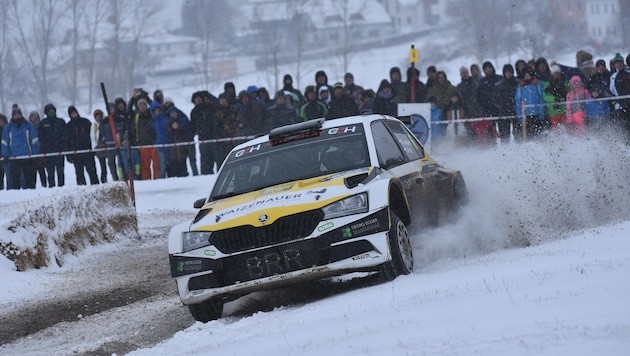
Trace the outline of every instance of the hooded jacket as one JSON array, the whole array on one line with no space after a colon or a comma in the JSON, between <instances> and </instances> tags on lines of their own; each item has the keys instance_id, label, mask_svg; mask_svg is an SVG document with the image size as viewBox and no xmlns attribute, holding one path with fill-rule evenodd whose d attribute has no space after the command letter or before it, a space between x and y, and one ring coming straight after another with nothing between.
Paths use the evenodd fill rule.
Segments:
<instances>
[{"instance_id":1,"label":"hooded jacket","mask_svg":"<svg viewBox=\"0 0 630 356\"><path fill-rule=\"evenodd\" d=\"M22 117L17 120L13 118L7 123L2 131L1 149L2 153L2 157L6 157L25 156L40 153L40 144L36 130L32 123L31 123L22 116Z\"/></svg>"}]
</instances>

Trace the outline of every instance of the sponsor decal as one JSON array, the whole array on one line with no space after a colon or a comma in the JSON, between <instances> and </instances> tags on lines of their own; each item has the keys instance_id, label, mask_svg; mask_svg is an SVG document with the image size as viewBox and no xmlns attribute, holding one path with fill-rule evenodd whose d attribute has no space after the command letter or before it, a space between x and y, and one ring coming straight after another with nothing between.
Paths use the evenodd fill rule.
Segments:
<instances>
[{"instance_id":1,"label":"sponsor decal","mask_svg":"<svg viewBox=\"0 0 630 356\"><path fill-rule=\"evenodd\" d=\"M348 227L342 229L342 234L344 238L351 238L352 236L352 232L350 228Z\"/></svg>"},{"instance_id":2,"label":"sponsor decal","mask_svg":"<svg viewBox=\"0 0 630 356\"><path fill-rule=\"evenodd\" d=\"M355 235L360 234L366 231L378 228L380 226L379 222L377 218L373 218L351 225L350 228L352 230L352 234Z\"/></svg>"},{"instance_id":3,"label":"sponsor decal","mask_svg":"<svg viewBox=\"0 0 630 356\"><path fill-rule=\"evenodd\" d=\"M209 249L205 249L204 252L205 255L208 256L215 256L217 252L216 251L216 250Z\"/></svg>"},{"instance_id":4,"label":"sponsor decal","mask_svg":"<svg viewBox=\"0 0 630 356\"><path fill-rule=\"evenodd\" d=\"M258 221L262 224L266 223L268 221L269 217L267 214L263 214L258 217Z\"/></svg>"},{"instance_id":5,"label":"sponsor decal","mask_svg":"<svg viewBox=\"0 0 630 356\"><path fill-rule=\"evenodd\" d=\"M273 146L286 143L293 141L309 138L321 136L322 131L314 131L312 132L307 132L292 136L280 138L272 141L270 141L272 146Z\"/></svg>"},{"instance_id":6,"label":"sponsor decal","mask_svg":"<svg viewBox=\"0 0 630 356\"><path fill-rule=\"evenodd\" d=\"M184 260L186 261L182 261L178 262L177 269L178 272L191 271L196 271L201 270L202 265L202 261L200 260Z\"/></svg>"},{"instance_id":7,"label":"sponsor decal","mask_svg":"<svg viewBox=\"0 0 630 356\"><path fill-rule=\"evenodd\" d=\"M269 195L281 193L289 190L293 187L294 183L285 183L287 184L277 185L279 186L270 187L265 189L261 192L260 196L264 196Z\"/></svg>"},{"instance_id":8,"label":"sponsor decal","mask_svg":"<svg viewBox=\"0 0 630 356\"><path fill-rule=\"evenodd\" d=\"M329 135L334 135L350 133L356 133L357 129L356 125L351 127L345 126L337 127L329 129L328 132Z\"/></svg>"},{"instance_id":9,"label":"sponsor decal","mask_svg":"<svg viewBox=\"0 0 630 356\"><path fill-rule=\"evenodd\" d=\"M250 203L233 208L222 211L216 215L216 222L219 222L225 216L237 214L241 213L245 213L255 208L262 208L266 206L273 205L279 202L297 200L301 198L303 194L299 193L294 194L288 194L282 195L266 198L256 200Z\"/></svg>"},{"instance_id":10,"label":"sponsor decal","mask_svg":"<svg viewBox=\"0 0 630 356\"><path fill-rule=\"evenodd\" d=\"M367 259L365 258L370 258L370 253L364 253L366 254L359 255L352 258L352 260L356 261L358 260Z\"/></svg>"},{"instance_id":11,"label":"sponsor decal","mask_svg":"<svg viewBox=\"0 0 630 356\"><path fill-rule=\"evenodd\" d=\"M323 189L318 191L314 190L310 190L305 194L323 194L328 190L325 188Z\"/></svg>"},{"instance_id":12,"label":"sponsor decal","mask_svg":"<svg viewBox=\"0 0 630 356\"><path fill-rule=\"evenodd\" d=\"M244 155L249 154L253 152L259 151L262 147L262 145L261 144L257 144L259 145L250 146L236 152L234 153L235 157L241 157Z\"/></svg>"},{"instance_id":13,"label":"sponsor decal","mask_svg":"<svg viewBox=\"0 0 630 356\"><path fill-rule=\"evenodd\" d=\"M333 180L338 178L341 177L347 176L356 173L365 172L369 171L369 167L364 167L366 168L361 168L349 171L338 173L322 179L318 181L321 182L325 182Z\"/></svg>"},{"instance_id":14,"label":"sponsor decal","mask_svg":"<svg viewBox=\"0 0 630 356\"><path fill-rule=\"evenodd\" d=\"M332 222L328 222L318 227L317 230L320 232L322 232L334 227L334 223Z\"/></svg>"}]
</instances>

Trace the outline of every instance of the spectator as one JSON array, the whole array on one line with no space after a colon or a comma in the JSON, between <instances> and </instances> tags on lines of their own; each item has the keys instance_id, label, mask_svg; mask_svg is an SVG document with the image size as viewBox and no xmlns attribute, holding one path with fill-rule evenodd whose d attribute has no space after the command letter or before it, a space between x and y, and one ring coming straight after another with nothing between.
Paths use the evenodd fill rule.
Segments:
<instances>
[{"instance_id":1,"label":"spectator","mask_svg":"<svg viewBox=\"0 0 630 356\"><path fill-rule=\"evenodd\" d=\"M65 128L66 123L64 119L57 117L56 112L56 107L51 103L44 106L44 113L46 116L40 123L40 129L38 133L41 144L41 152L49 155L45 157L48 183L47 185L50 189L58 184L59 187L64 186L65 182L65 169L64 156L58 153L63 151L66 145Z\"/></svg>"},{"instance_id":2,"label":"spectator","mask_svg":"<svg viewBox=\"0 0 630 356\"><path fill-rule=\"evenodd\" d=\"M42 187L47 187L46 166L46 162L44 157L37 157L33 159L34 167L37 174L39 176ZM40 140L40 150L41 148L41 138L39 138L39 134L40 126L41 121L39 113L36 111L32 111L29 115L29 120L33 125L38 133L38 137Z\"/></svg>"},{"instance_id":3,"label":"spectator","mask_svg":"<svg viewBox=\"0 0 630 356\"><path fill-rule=\"evenodd\" d=\"M566 99L566 109L567 123L572 124L573 128L579 133L584 133L585 129L585 111L584 111L586 100L590 100L591 98L589 91L585 89L581 79L579 76L573 76L570 81L570 90L567 94Z\"/></svg>"},{"instance_id":4,"label":"spectator","mask_svg":"<svg viewBox=\"0 0 630 356\"><path fill-rule=\"evenodd\" d=\"M296 111L287 103L287 96L284 91L281 90L275 93L275 104L268 109L268 119L266 123L267 131L268 132L275 128L282 126L291 124L299 122Z\"/></svg>"},{"instance_id":5,"label":"spectator","mask_svg":"<svg viewBox=\"0 0 630 356\"><path fill-rule=\"evenodd\" d=\"M243 135L255 135L266 133L267 110L266 106L260 102L255 100L246 92L241 91L239 94L239 100L242 106L239 110L237 116L238 127Z\"/></svg>"},{"instance_id":6,"label":"spectator","mask_svg":"<svg viewBox=\"0 0 630 356\"><path fill-rule=\"evenodd\" d=\"M8 189L35 189L36 181L36 175L33 163L31 158L23 158L28 155L39 154L40 145L37 133L33 125L23 117L20 107L16 107L12 112L12 117L10 122L3 127L2 134L2 149L2 156L6 158L21 157L18 159L12 159L10 163L10 175L11 181L8 185ZM24 186L20 183L24 178Z\"/></svg>"},{"instance_id":7,"label":"spectator","mask_svg":"<svg viewBox=\"0 0 630 356\"><path fill-rule=\"evenodd\" d=\"M92 133L95 135L94 140L96 148L103 148L108 149L105 151L97 152L96 156L98 159L101 172L100 177L102 183L107 183L107 168L109 168L113 181L118 181L118 177L116 165L116 161L117 151L112 128L108 119L103 120L103 111L97 108L93 113L94 121Z\"/></svg>"},{"instance_id":8,"label":"spectator","mask_svg":"<svg viewBox=\"0 0 630 356\"><path fill-rule=\"evenodd\" d=\"M524 74L524 79L520 81L515 94L516 110L518 118L518 125L520 128L525 127L525 134L530 137L536 136L548 128L550 124L545 115L545 111L544 100L542 92L542 83L537 80L532 69L528 68Z\"/></svg>"},{"instance_id":9,"label":"spectator","mask_svg":"<svg viewBox=\"0 0 630 356\"><path fill-rule=\"evenodd\" d=\"M159 162L159 178L166 178L168 166L166 147L162 146L167 143L167 137L169 125L169 118L163 113L162 106L156 99L151 104L149 108L153 116L152 125L156 135L155 143L158 147L156 148ZM155 176L154 179L158 179Z\"/></svg>"},{"instance_id":10,"label":"spectator","mask_svg":"<svg viewBox=\"0 0 630 356\"><path fill-rule=\"evenodd\" d=\"M132 96L129 100L127 104L127 109L131 117L135 117L135 115L139 110L137 103L140 99L144 99L147 103L148 106L152 101L149 96L148 92L147 92L141 88L134 88L132 91Z\"/></svg>"},{"instance_id":11,"label":"spectator","mask_svg":"<svg viewBox=\"0 0 630 356\"><path fill-rule=\"evenodd\" d=\"M331 97L329 88L327 86L323 86L319 88L318 95L318 100L326 105L329 110L330 108L330 103Z\"/></svg>"},{"instance_id":12,"label":"spectator","mask_svg":"<svg viewBox=\"0 0 630 356\"><path fill-rule=\"evenodd\" d=\"M121 97L114 100L115 108L113 118L116 135L115 140L119 141L121 151L119 156L118 175L126 180L140 178L140 155L137 147L134 147L136 142L136 126L128 109L125 100Z\"/></svg>"},{"instance_id":13,"label":"spectator","mask_svg":"<svg viewBox=\"0 0 630 356\"><path fill-rule=\"evenodd\" d=\"M204 100L204 94L201 90L192 94L192 102L195 106L191 111L190 118L191 130L193 134L198 136L199 141L208 141L215 139L216 115L216 106L213 105L212 100L208 101ZM215 142L200 142L199 146L200 156L200 173L203 175L214 174L215 156Z\"/></svg>"},{"instance_id":14,"label":"spectator","mask_svg":"<svg viewBox=\"0 0 630 356\"><path fill-rule=\"evenodd\" d=\"M187 146L180 145L166 147L166 151L168 166L167 173L168 177L184 177L188 175L186 167L187 150ZM188 142L187 132L180 126L180 115L177 109L172 105L168 110L167 137L167 144L176 144Z\"/></svg>"},{"instance_id":15,"label":"spectator","mask_svg":"<svg viewBox=\"0 0 630 356\"><path fill-rule=\"evenodd\" d=\"M142 180L158 179L160 176L160 165L158 152L155 146L157 135L153 123L153 115L149 109L149 105L147 101L141 98L137 102L138 111L135 116L134 120L134 124L136 128L135 141L135 146L139 146L140 164L140 176Z\"/></svg>"},{"instance_id":16,"label":"spectator","mask_svg":"<svg viewBox=\"0 0 630 356\"><path fill-rule=\"evenodd\" d=\"M611 115L611 110L609 101L603 100L596 100L600 99L601 91L596 88L591 87L591 95L594 100L586 101L585 108L585 123L589 130L596 131L604 127L609 124L609 119Z\"/></svg>"},{"instance_id":17,"label":"spectator","mask_svg":"<svg viewBox=\"0 0 630 356\"><path fill-rule=\"evenodd\" d=\"M498 113L501 118L497 122L499 137L503 142L509 141L510 133L510 126L517 127L514 124L516 119L515 102L515 98L516 88L518 84L514 72L514 68L510 63L504 65L502 70L503 76L501 80L497 84L496 98L495 101L498 107Z\"/></svg>"},{"instance_id":18,"label":"spectator","mask_svg":"<svg viewBox=\"0 0 630 356\"><path fill-rule=\"evenodd\" d=\"M351 98L357 105L361 94L364 90L362 86L356 85L354 81L354 77L352 73L349 72L344 75L344 84L343 89L347 96Z\"/></svg>"},{"instance_id":19,"label":"spectator","mask_svg":"<svg viewBox=\"0 0 630 356\"><path fill-rule=\"evenodd\" d=\"M468 131L463 123L457 122L466 118L466 113L463 106L458 93L453 91L450 98L449 104L446 105L444 113L446 114L446 120L454 124L454 131L455 135L460 142L467 144L469 140Z\"/></svg>"},{"instance_id":20,"label":"spectator","mask_svg":"<svg viewBox=\"0 0 630 356\"><path fill-rule=\"evenodd\" d=\"M590 79L590 86L591 92L596 91L598 92L596 96L592 95L593 97L602 98L609 98L613 96L610 90L610 80L611 74L607 68L606 63L603 59L599 59L596 63L596 72ZM610 106L610 101L605 101L606 104Z\"/></svg>"},{"instance_id":21,"label":"spectator","mask_svg":"<svg viewBox=\"0 0 630 356\"><path fill-rule=\"evenodd\" d=\"M522 80L524 76L525 71L527 68L527 63L526 61L522 59L518 59L515 63L515 66L516 76L518 80Z\"/></svg>"},{"instance_id":22,"label":"spectator","mask_svg":"<svg viewBox=\"0 0 630 356\"><path fill-rule=\"evenodd\" d=\"M428 66L426 71L427 77L426 85L425 86L427 90L427 91L437 84L437 71L435 66L431 65L429 66Z\"/></svg>"},{"instance_id":23,"label":"spectator","mask_svg":"<svg viewBox=\"0 0 630 356\"><path fill-rule=\"evenodd\" d=\"M626 69L623 58L618 52L613 59L615 70L610 79L610 90L613 96L617 97L630 95L630 70ZM613 117L617 124L624 128L627 135L630 135L630 99L627 98L623 99L617 99L613 101L614 108Z\"/></svg>"},{"instance_id":24,"label":"spectator","mask_svg":"<svg viewBox=\"0 0 630 356\"><path fill-rule=\"evenodd\" d=\"M91 133L91 122L86 118L80 116L75 106L69 106L67 110L70 120L65 127L66 132L67 144L66 150L73 151L92 150L90 131ZM86 185L86 179L84 173L87 172L90 180L91 185L99 184L93 151L68 154L67 156L68 162L73 164L75 168L76 179L77 185Z\"/></svg>"},{"instance_id":25,"label":"spectator","mask_svg":"<svg viewBox=\"0 0 630 356\"><path fill-rule=\"evenodd\" d=\"M271 99L269 94L266 88L262 87L258 88L258 97L260 101L264 103L267 108L275 104L274 100Z\"/></svg>"},{"instance_id":26,"label":"spectator","mask_svg":"<svg viewBox=\"0 0 630 356\"><path fill-rule=\"evenodd\" d=\"M535 74L539 82L540 81L545 82L549 80L551 75L550 71L550 67L547 61L544 57L540 57L536 60L535 65Z\"/></svg>"},{"instance_id":27,"label":"spectator","mask_svg":"<svg viewBox=\"0 0 630 356\"><path fill-rule=\"evenodd\" d=\"M437 99L431 95L428 99L431 106L431 129L432 145L437 145L441 143L446 135L446 131L448 124L439 123L444 120L443 113L439 108L437 104Z\"/></svg>"},{"instance_id":28,"label":"spectator","mask_svg":"<svg viewBox=\"0 0 630 356\"><path fill-rule=\"evenodd\" d=\"M456 86L461 98L461 103L468 118L477 118L481 117L481 109L477 99L477 87L478 83L470 76L468 68L463 65L460 69L461 82ZM474 132L470 122L466 122L464 125L469 143L473 141L474 137Z\"/></svg>"},{"instance_id":29,"label":"spectator","mask_svg":"<svg viewBox=\"0 0 630 356\"><path fill-rule=\"evenodd\" d=\"M436 72L436 81L428 91L427 95L435 98L438 108L444 113L446 106L450 103L451 95L457 90L450 82L447 78L446 72L442 71Z\"/></svg>"},{"instance_id":30,"label":"spectator","mask_svg":"<svg viewBox=\"0 0 630 356\"><path fill-rule=\"evenodd\" d=\"M402 81L402 75L399 67L392 67L390 70L390 81L392 88L393 92L393 96L392 101L397 104L399 103L403 103L407 101L407 94L406 83Z\"/></svg>"},{"instance_id":31,"label":"spectator","mask_svg":"<svg viewBox=\"0 0 630 356\"><path fill-rule=\"evenodd\" d=\"M169 112L172 108L177 112L179 125L179 129L183 130L186 136L186 140L189 144L184 146L189 164L191 168L193 176L199 175L199 173L196 162L196 147L194 143L194 133L191 128L190 120L186 114L174 105L172 98L168 97L165 97L164 102L164 111ZM234 107L236 107L236 101L232 100Z\"/></svg>"},{"instance_id":32,"label":"spectator","mask_svg":"<svg viewBox=\"0 0 630 356\"><path fill-rule=\"evenodd\" d=\"M296 103L294 104L298 107L301 106L305 101L305 99L302 94L299 90L293 87L293 79L291 75L289 74L285 74L283 80L283 86L282 90L287 91L296 95L298 99Z\"/></svg>"},{"instance_id":33,"label":"spectator","mask_svg":"<svg viewBox=\"0 0 630 356\"><path fill-rule=\"evenodd\" d=\"M8 190L10 185L8 174L8 157L0 161L0 190L3 190L5 187L5 176L7 177L7 181L6 186ZM7 118L4 114L0 114L0 141L2 138L2 133L8 122ZM0 144L0 158L4 158L2 153L3 149ZM6 172L7 174L5 174L5 170Z\"/></svg>"},{"instance_id":34,"label":"spectator","mask_svg":"<svg viewBox=\"0 0 630 356\"><path fill-rule=\"evenodd\" d=\"M224 138L232 138L238 136L238 122L237 124L238 107L234 102L230 102L224 94L220 94L219 97L219 106L216 112L217 126L220 133L219 135ZM228 141L218 143L217 162L223 163L228 154L236 144L236 142L232 140Z\"/></svg>"},{"instance_id":35,"label":"spectator","mask_svg":"<svg viewBox=\"0 0 630 356\"><path fill-rule=\"evenodd\" d=\"M326 73L322 70L321 70L317 72L316 72L315 76L316 90L319 94L321 86L322 87L327 87L329 94L332 90L332 88L328 83L328 78Z\"/></svg>"},{"instance_id":36,"label":"spectator","mask_svg":"<svg viewBox=\"0 0 630 356\"><path fill-rule=\"evenodd\" d=\"M543 83L543 96L546 103L550 121L552 128L556 129L562 126L565 122L567 117L565 101L569 90L569 84L562 73L560 67L555 63L551 68L551 76L549 81Z\"/></svg>"},{"instance_id":37,"label":"spectator","mask_svg":"<svg viewBox=\"0 0 630 356\"><path fill-rule=\"evenodd\" d=\"M382 114L397 117L397 104L393 100L393 89L391 84L384 78L379 85L374 102L373 109L373 113Z\"/></svg>"},{"instance_id":38,"label":"spectator","mask_svg":"<svg viewBox=\"0 0 630 356\"><path fill-rule=\"evenodd\" d=\"M479 66L475 63L472 63L470 67L470 74L473 79L478 84L481 79L482 78L481 73Z\"/></svg>"},{"instance_id":39,"label":"spectator","mask_svg":"<svg viewBox=\"0 0 630 356\"><path fill-rule=\"evenodd\" d=\"M333 87L333 96L331 99L329 106L329 110L327 115L327 119L333 119L351 116L358 115L359 113L358 107L354 100L345 92L342 83L335 83Z\"/></svg>"},{"instance_id":40,"label":"spectator","mask_svg":"<svg viewBox=\"0 0 630 356\"><path fill-rule=\"evenodd\" d=\"M359 109L361 113L365 113L367 112L371 113L373 112L373 108L375 101L375 96L376 96L372 89L368 89L363 91L360 98ZM395 100L395 96L392 100L393 101Z\"/></svg>"},{"instance_id":41,"label":"spectator","mask_svg":"<svg viewBox=\"0 0 630 356\"><path fill-rule=\"evenodd\" d=\"M408 68L407 73L407 80L405 88L407 95L407 99L403 102L412 103L422 103L426 101L427 90L425 85L419 80L420 73L418 69L412 66Z\"/></svg>"},{"instance_id":42,"label":"spectator","mask_svg":"<svg viewBox=\"0 0 630 356\"><path fill-rule=\"evenodd\" d=\"M327 106L321 102L317 98L317 94L315 86L310 85L305 88L304 98L306 98L306 102L300 109L300 117L305 121L312 120L310 119L324 118L327 116L328 110Z\"/></svg>"},{"instance_id":43,"label":"spectator","mask_svg":"<svg viewBox=\"0 0 630 356\"><path fill-rule=\"evenodd\" d=\"M488 61L485 61L482 66L485 76L481 79L480 79L477 91L477 98L481 108L482 117L492 118L499 117L500 113L497 101L498 96L497 91L498 84L502 80L502 76L497 75L494 67L492 63ZM495 136L494 122L490 120L482 120L480 121L476 121L471 124L477 140L482 143L489 143Z\"/></svg>"},{"instance_id":44,"label":"spectator","mask_svg":"<svg viewBox=\"0 0 630 356\"><path fill-rule=\"evenodd\" d=\"M156 89L153 94L153 101L156 101L162 105L163 105L164 101L164 97L163 92L161 89Z\"/></svg>"}]
</instances>

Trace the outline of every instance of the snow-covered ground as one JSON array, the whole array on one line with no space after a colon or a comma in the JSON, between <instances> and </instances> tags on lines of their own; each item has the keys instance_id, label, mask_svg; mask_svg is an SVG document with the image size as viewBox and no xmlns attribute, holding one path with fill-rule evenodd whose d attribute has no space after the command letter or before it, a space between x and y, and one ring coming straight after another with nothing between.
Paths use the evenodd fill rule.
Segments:
<instances>
[{"instance_id":1,"label":"snow-covered ground","mask_svg":"<svg viewBox=\"0 0 630 356\"><path fill-rule=\"evenodd\" d=\"M302 355L341 354L520 355L625 355L630 348L630 197L630 148L610 132L602 136L574 137L560 133L538 143L510 144L484 149L445 149L433 153L443 165L462 170L471 194L471 201L456 222L432 230L412 226L416 271L387 284L353 283L315 284L277 292L256 293L227 304L223 319L203 324L198 322L154 346L133 351L132 355L208 354L239 355L297 354ZM6 312L36 300L76 293L67 288L66 271L85 271L85 279L72 282L88 286L105 282L102 276L117 276L114 270L89 271L99 258L113 253L133 255L134 246L148 246L157 250L156 257L166 259L166 236L155 236L158 227L194 216L192 202L208 193L213 176L136 182L136 191L141 240L119 238L116 242L87 248L73 256L66 256L66 265L16 273L8 260L0 256L0 308ZM154 328L188 312L174 296L141 300L142 307L123 307L55 325L28 337L0 347L0 355L56 355L88 353L119 337L118 331L151 313L153 325L138 325L133 327ZM24 199L44 199L60 190L39 188L33 191L0 191L0 207L3 211L2 228ZM75 192L79 202L82 193L70 184L63 193Z\"/></svg>"}]
</instances>

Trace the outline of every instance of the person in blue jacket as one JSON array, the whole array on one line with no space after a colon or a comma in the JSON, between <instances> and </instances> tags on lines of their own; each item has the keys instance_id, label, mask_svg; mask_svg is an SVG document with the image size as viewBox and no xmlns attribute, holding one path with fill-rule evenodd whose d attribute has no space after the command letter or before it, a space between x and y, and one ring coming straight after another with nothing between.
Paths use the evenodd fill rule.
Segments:
<instances>
[{"instance_id":1,"label":"person in blue jacket","mask_svg":"<svg viewBox=\"0 0 630 356\"><path fill-rule=\"evenodd\" d=\"M8 188L11 189L18 189L22 188L29 189L35 189L36 181L36 173L32 159L28 156L39 154L40 146L37 131L31 122L25 119L19 108L15 108L12 112L12 117L10 121L4 128L2 132L2 156L6 158L11 158L18 157L15 159L11 159L10 168L11 183ZM21 183L23 177L24 183L23 187Z\"/></svg>"},{"instance_id":2,"label":"person in blue jacket","mask_svg":"<svg viewBox=\"0 0 630 356\"><path fill-rule=\"evenodd\" d=\"M529 138L537 135L550 127L550 123L546 114L546 106L543 95L543 84L535 76L532 69L530 68L524 71L523 77L516 89L515 99L517 120L517 125L521 127L524 125L524 118L526 118L526 133ZM518 134L514 137L519 140Z\"/></svg>"},{"instance_id":3,"label":"person in blue jacket","mask_svg":"<svg viewBox=\"0 0 630 356\"><path fill-rule=\"evenodd\" d=\"M153 116L152 126L156 134L155 145L162 145L167 143L168 128L169 124L169 119L163 111L162 106L158 101L154 101L150 104L149 108ZM167 178L167 151L166 147L157 147L160 168L159 173L159 178Z\"/></svg>"}]
</instances>

